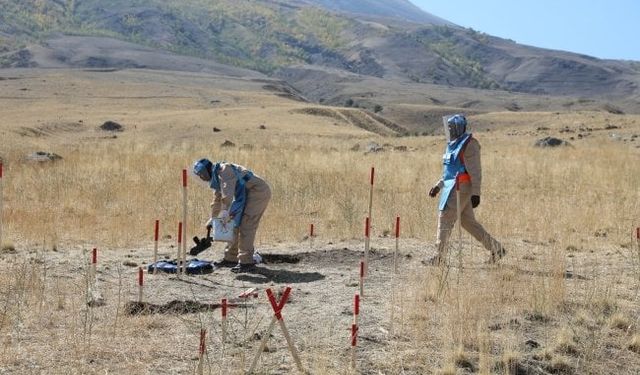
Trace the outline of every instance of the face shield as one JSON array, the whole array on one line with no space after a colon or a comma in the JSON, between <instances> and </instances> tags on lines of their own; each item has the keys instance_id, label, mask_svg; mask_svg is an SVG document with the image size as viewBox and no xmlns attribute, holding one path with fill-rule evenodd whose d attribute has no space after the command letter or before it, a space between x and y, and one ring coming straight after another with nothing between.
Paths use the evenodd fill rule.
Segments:
<instances>
[{"instance_id":1,"label":"face shield","mask_svg":"<svg viewBox=\"0 0 640 375\"><path fill-rule=\"evenodd\" d=\"M212 163L207 159L202 159L195 162L192 170L192 174L198 178L201 182L208 184L211 179L211 175Z\"/></svg>"},{"instance_id":2,"label":"face shield","mask_svg":"<svg viewBox=\"0 0 640 375\"><path fill-rule=\"evenodd\" d=\"M466 132L466 128L467 122L465 116L460 114L456 114L454 115L443 116L443 120L444 132L446 136L447 142L453 141L462 135Z\"/></svg>"}]
</instances>

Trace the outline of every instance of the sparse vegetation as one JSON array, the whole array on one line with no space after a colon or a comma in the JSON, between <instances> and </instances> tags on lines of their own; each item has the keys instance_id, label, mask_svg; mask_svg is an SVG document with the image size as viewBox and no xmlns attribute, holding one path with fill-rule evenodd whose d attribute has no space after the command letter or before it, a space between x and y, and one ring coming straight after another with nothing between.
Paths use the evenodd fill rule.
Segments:
<instances>
[{"instance_id":1,"label":"sparse vegetation","mask_svg":"<svg viewBox=\"0 0 640 375\"><path fill-rule=\"evenodd\" d=\"M351 321L351 303L357 280L355 265L324 259L348 246L357 257L362 248L362 223L367 211L369 166L376 166L372 245L382 260L391 260L394 241L381 236L391 232L396 215L402 216L401 273L392 285L389 263L379 263L370 270L371 299L365 300L357 368L364 373L410 374L476 372L485 373L513 373L632 374L638 367L637 290L640 280L632 271L627 243L637 218L639 175L627 171L639 158L635 144L612 141L604 130L575 143L576 147L551 150L532 148L539 127L553 136L568 127L604 128L610 114L601 112L499 112L468 115L471 124L491 124L491 132L474 132L482 144L484 173L482 206L475 211L483 224L507 246L509 253L499 267L484 266L487 255L468 235L453 239L450 250L456 261L450 269L422 266L420 258L432 254L437 212L435 200L427 199L425 190L441 173L442 136L386 138L337 120L372 116L361 110L332 107L310 108L310 104L287 100L263 89L264 83L197 74L125 70L107 73L56 70L52 72L22 71L0 85L0 113L3 119L0 152L5 163L3 236L14 243L15 253L0 254L8 267L0 276L0 333L3 337L0 367L14 372L103 373L194 372L199 328L210 328L207 372L235 373L245 368L271 315L267 304L258 304L255 310L234 310L233 331L226 346L222 344L217 310L184 314L126 315L125 304L136 292L132 270L122 270L122 265L149 262L153 220L160 219L163 252L174 254L176 221L180 218L180 171L202 156L245 164L270 181L274 195L259 232L258 249L296 254L303 250L327 262L310 271L303 262L270 279L234 279L218 274L179 281L169 277L156 278L163 287L149 290L149 299L216 298L254 284L275 287L290 282L293 270L327 276L323 279L297 283L292 303L285 308L287 323L308 367L318 374L348 373L348 334L342 323ZM212 193L189 182L189 234L197 233L206 217ZM263 355L260 371L282 373L293 369L282 337L276 334ZM105 252L97 279L107 305L89 305L90 293L86 249L95 246ZM365 153L352 147L373 142L407 146L408 152ZM64 157L56 163L41 165L26 161L24 155L43 148ZM639 132L640 120L637 115L616 115L617 130L626 135ZM97 127L109 119L127 125L117 138L106 137ZM315 242L301 241L311 221L318 226ZM247 147L220 148L225 139ZM394 309L394 330L391 334L390 309ZM456 266L460 249L463 268ZM209 98L221 98L213 108ZM213 134L213 125L224 130Z\"/></svg>"}]
</instances>

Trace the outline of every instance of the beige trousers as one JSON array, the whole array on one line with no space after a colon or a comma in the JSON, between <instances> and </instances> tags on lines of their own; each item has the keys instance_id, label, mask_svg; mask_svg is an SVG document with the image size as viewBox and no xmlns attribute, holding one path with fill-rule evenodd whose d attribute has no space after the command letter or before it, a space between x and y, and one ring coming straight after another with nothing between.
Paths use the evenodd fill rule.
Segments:
<instances>
[{"instance_id":1,"label":"beige trousers","mask_svg":"<svg viewBox=\"0 0 640 375\"><path fill-rule=\"evenodd\" d=\"M469 183L462 183L460 187L461 219L462 227L472 235L477 241L481 242L485 249L489 250L492 254L501 249L502 245L489 234L475 218L470 199L471 195L471 187ZM447 244L457 218L457 205L456 192L454 189L448 198L446 206L444 210L440 211L438 225L438 234L436 244L439 254L443 260L446 255Z\"/></svg>"},{"instance_id":2,"label":"beige trousers","mask_svg":"<svg viewBox=\"0 0 640 375\"><path fill-rule=\"evenodd\" d=\"M236 235L233 242L226 247L225 252L224 259L228 261L239 262L244 264L249 263L253 263L254 243L259 223L266 209L271 197L271 190L268 184L264 180L259 177L254 175L246 184L247 194L247 200L240 225L236 230Z\"/></svg>"}]
</instances>

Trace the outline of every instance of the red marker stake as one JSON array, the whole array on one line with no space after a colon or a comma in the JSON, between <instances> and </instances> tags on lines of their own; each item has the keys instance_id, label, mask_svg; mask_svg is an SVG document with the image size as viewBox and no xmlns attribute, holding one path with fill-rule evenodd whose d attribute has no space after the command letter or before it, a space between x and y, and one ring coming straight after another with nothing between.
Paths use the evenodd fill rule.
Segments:
<instances>
[{"instance_id":1,"label":"red marker stake","mask_svg":"<svg viewBox=\"0 0 640 375\"><path fill-rule=\"evenodd\" d=\"M3 164L4 163L0 162L0 247L2 246L3 242L2 243L3 237L3 229L2 231L3 223L2 219L3 217Z\"/></svg>"},{"instance_id":2,"label":"red marker stake","mask_svg":"<svg viewBox=\"0 0 640 375\"><path fill-rule=\"evenodd\" d=\"M93 248L92 252L91 269L91 274L92 272L91 279L91 283L95 283L95 280L97 272L97 248Z\"/></svg>"},{"instance_id":3,"label":"red marker stake","mask_svg":"<svg viewBox=\"0 0 640 375\"><path fill-rule=\"evenodd\" d=\"M297 351L287 329L281 312L289 297L291 291L291 287L287 287L282 295L280 302L277 302L271 289L267 289L266 292L274 313L271 323L266 333L263 337L261 344L258 351L255 356L248 373L253 373L261 354L264 350L266 344L276 323L278 323L284 335L291 353L297 366L298 370L302 373L305 373Z\"/></svg>"},{"instance_id":4,"label":"red marker stake","mask_svg":"<svg viewBox=\"0 0 640 375\"><path fill-rule=\"evenodd\" d=\"M89 269L88 282L88 287L92 287L95 283L97 271L97 249L93 248L91 252Z\"/></svg>"},{"instance_id":5,"label":"red marker stake","mask_svg":"<svg viewBox=\"0 0 640 375\"><path fill-rule=\"evenodd\" d=\"M177 255L177 260L178 268L176 274L179 277L182 271L183 263L182 264L181 252L182 240L183 226L182 222L179 222L178 227L178 234Z\"/></svg>"},{"instance_id":6,"label":"red marker stake","mask_svg":"<svg viewBox=\"0 0 640 375\"><path fill-rule=\"evenodd\" d=\"M359 288L360 296L364 296L364 286L365 266L365 262L362 258L360 261L359 268Z\"/></svg>"},{"instance_id":7,"label":"red marker stake","mask_svg":"<svg viewBox=\"0 0 640 375\"><path fill-rule=\"evenodd\" d=\"M226 340L226 334L227 316L228 306L227 299L223 298L221 302L221 306L222 326L222 339L223 345Z\"/></svg>"},{"instance_id":8,"label":"red marker stake","mask_svg":"<svg viewBox=\"0 0 640 375\"><path fill-rule=\"evenodd\" d=\"M311 223L309 229L309 235L310 243L309 241L310 247L313 247L314 235L315 237L314 230L314 225L315 224Z\"/></svg>"},{"instance_id":9,"label":"red marker stake","mask_svg":"<svg viewBox=\"0 0 640 375\"><path fill-rule=\"evenodd\" d=\"M197 371L198 374L201 375L203 374L203 367L204 357L206 350L206 329L201 329L200 332L199 353L198 357L199 361Z\"/></svg>"},{"instance_id":10,"label":"red marker stake","mask_svg":"<svg viewBox=\"0 0 640 375\"><path fill-rule=\"evenodd\" d=\"M138 301L141 305L142 304L143 298L143 291L144 279L144 275L143 268L141 267L139 267L138 274L138 288L139 286Z\"/></svg>"},{"instance_id":11,"label":"red marker stake","mask_svg":"<svg viewBox=\"0 0 640 375\"><path fill-rule=\"evenodd\" d=\"M153 263L154 267L153 270L153 274L157 274L157 255L158 251L159 231L159 220L155 220L154 237L154 242Z\"/></svg>"},{"instance_id":12,"label":"red marker stake","mask_svg":"<svg viewBox=\"0 0 640 375\"><path fill-rule=\"evenodd\" d=\"M365 221L365 245L364 264L365 268L364 271L364 275L368 275L368 260L369 256L370 234L370 217L367 217Z\"/></svg>"},{"instance_id":13,"label":"red marker stake","mask_svg":"<svg viewBox=\"0 0 640 375\"><path fill-rule=\"evenodd\" d=\"M360 296L359 294L355 294L354 297L354 324L358 325L359 323L360 302Z\"/></svg>"},{"instance_id":14,"label":"red marker stake","mask_svg":"<svg viewBox=\"0 0 640 375\"><path fill-rule=\"evenodd\" d=\"M395 241L394 262L394 273L396 274L398 273L397 264L397 257L399 250L399 244L400 224L400 217L398 216L396 217L395 234Z\"/></svg>"},{"instance_id":15,"label":"red marker stake","mask_svg":"<svg viewBox=\"0 0 640 375\"><path fill-rule=\"evenodd\" d=\"M355 370L356 364L356 353L357 339L358 327L356 324L352 324L351 329L351 368Z\"/></svg>"},{"instance_id":16,"label":"red marker stake","mask_svg":"<svg viewBox=\"0 0 640 375\"><path fill-rule=\"evenodd\" d=\"M369 230L371 226L372 216L372 208L374 185L374 180L375 170L372 165L370 175L370 188L369 201L368 212L366 233L365 244L365 273L368 274L368 254L370 246Z\"/></svg>"},{"instance_id":17,"label":"red marker stake","mask_svg":"<svg viewBox=\"0 0 640 375\"><path fill-rule=\"evenodd\" d=\"M187 170L183 168L182 173L183 200L183 215L182 224L183 222L182 231L183 237L185 240L182 245L181 254L181 262L183 266L179 271L184 273L186 270L186 255L187 221Z\"/></svg>"}]
</instances>

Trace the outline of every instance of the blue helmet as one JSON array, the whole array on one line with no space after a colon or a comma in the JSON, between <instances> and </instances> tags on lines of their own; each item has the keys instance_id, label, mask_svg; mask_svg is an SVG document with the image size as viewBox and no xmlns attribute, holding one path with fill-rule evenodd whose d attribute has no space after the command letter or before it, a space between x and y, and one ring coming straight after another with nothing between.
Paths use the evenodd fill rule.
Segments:
<instances>
[{"instance_id":1,"label":"blue helmet","mask_svg":"<svg viewBox=\"0 0 640 375\"><path fill-rule=\"evenodd\" d=\"M211 161L205 158L195 161L193 168L193 173L200 178L205 181L209 181L211 179L212 167L213 165Z\"/></svg>"},{"instance_id":2,"label":"blue helmet","mask_svg":"<svg viewBox=\"0 0 640 375\"><path fill-rule=\"evenodd\" d=\"M447 119L447 122L450 140L454 140L466 132L467 121L464 115L460 114L455 114Z\"/></svg>"}]
</instances>

